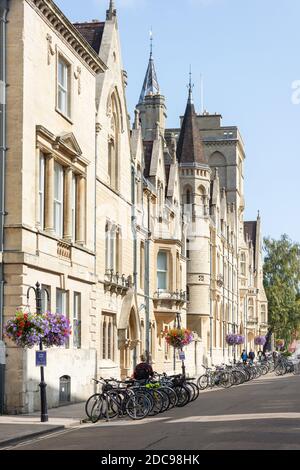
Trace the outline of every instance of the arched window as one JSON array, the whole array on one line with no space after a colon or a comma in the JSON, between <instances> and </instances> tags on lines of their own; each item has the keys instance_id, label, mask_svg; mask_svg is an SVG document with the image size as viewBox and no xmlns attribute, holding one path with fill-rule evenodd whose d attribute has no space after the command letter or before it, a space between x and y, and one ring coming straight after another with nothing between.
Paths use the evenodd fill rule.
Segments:
<instances>
[{"instance_id":1,"label":"arched window","mask_svg":"<svg viewBox=\"0 0 300 470\"><path fill-rule=\"evenodd\" d=\"M252 297L250 297L248 301L248 315L249 319L253 319L254 317L254 301Z\"/></svg>"},{"instance_id":2,"label":"arched window","mask_svg":"<svg viewBox=\"0 0 300 470\"><path fill-rule=\"evenodd\" d=\"M105 257L106 271L111 271L111 270L115 273L121 271L122 250L121 239L121 228L107 221L105 229Z\"/></svg>"},{"instance_id":3,"label":"arched window","mask_svg":"<svg viewBox=\"0 0 300 470\"><path fill-rule=\"evenodd\" d=\"M110 185L113 189L117 190L119 185L119 145L120 123L120 114L118 104L116 99L115 94L112 94L108 107L107 115L110 119L110 127L108 143L108 172L110 181Z\"/></svg>"},{"instance_id":4,"label":"arched window","mask_svg":"<svg viewBox=\"0 0 300 470\"><path fill-rule=\"evenodd\" d=\"M187 188L185 194L185 203L189 205L189 203L190 205L192 201L191 190L189 188Z\"/></svg>"},{"instance_id":5,"label":"arched window","mask_svg":"<svg viewBox=\"0 0 300 470\"><path fill-rule=\"evenodd\" d=\"M266 313L266 306L267 305L263 304L261 306L261 323L265 323L267 322Z\"/></svg>"},{"instance_id":6,"label":"arched window","mask_svg":"<svg viewBox=\"0 0 300 470\"><path fill-rule=\"evenodd\" d=\"M106 327L106 325L107 327L105 318L103 321L102 328L102 358L105 359L107 358L106 351L106 345L107 341L106 332L107 331Z\"/></svg>"},{"instance_id":7,"label":"arched window","mask_svg":"<svg viewBox=\"0 0 300 470\"><path fill-rule=\"evenodd\" d=\"M240 266L241 274L242 276L246 276L246 256L244 252L241 253L240 262Z\"/></svg>"},{"instance_id":8,"label":"arched window","mask_svg":"<svg viewBox=\"0 0 300 470\"><path fill-rule=\"evenodd\" d=\"M209 165L212 170L212 175L216 174L215 173L215 170L217 167L218 171L221 189L223 187L227 188L227 168L226 166L227 164L225 156L221 153L217 151L212 154L209 158Z\"/></svg>"},{"instance_id":9,"label":"arched window","mask_svg":"<svg viewBox=\"0 0 300 470\"><path fill-rule=\"evenodd\" d=\"M205 188L203 186L199 186L198 191L198 198L197 196L199 206L201 209L201 215L206 215L207 213L207 196Z\"/></svg>"}]
</instances>

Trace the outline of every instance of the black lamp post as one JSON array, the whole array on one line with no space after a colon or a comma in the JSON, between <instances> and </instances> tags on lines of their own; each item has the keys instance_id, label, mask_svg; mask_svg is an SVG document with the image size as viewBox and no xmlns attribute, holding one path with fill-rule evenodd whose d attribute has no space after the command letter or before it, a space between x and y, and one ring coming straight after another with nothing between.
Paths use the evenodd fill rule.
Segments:
<instances>
[{"instance_id":1,"label":"black lamp post","mask_svg":"<svg viewBox=\"0 0 300 470\"><path fill-rule=\"evenodd\" d=\"M177 325L178 329L181 329L181 314L180 312L176 312L177 321ZM185 372L186 372L184 360L182 358L182 374L185 378ZM183 348L181 346L180 351L183 352Z\"/></svg>"},{"instance_id":2,"label":"black lamp post","mask_svg":"<svg viewBox=\"0 0 300 470\"><path fill-rule=\"evenodd\" d=\"M40 389L41 405L41 422L47 422L48 420L47 400L46 391L47 384L45 383L44 372L44 367L40 365L40 374L41 380L39 385ZM31 290L33 290L35 294L36 307L36 311L37 315L42 315L42 291L46 292L47 298L49 302L49 293L45 288L41 289L39 282L37 282L35 287L29 287L27 293L27 301L29 305L29 295ZM39 351L43 351L42 339L40 339Z\"/></svg>"}]
</instances>

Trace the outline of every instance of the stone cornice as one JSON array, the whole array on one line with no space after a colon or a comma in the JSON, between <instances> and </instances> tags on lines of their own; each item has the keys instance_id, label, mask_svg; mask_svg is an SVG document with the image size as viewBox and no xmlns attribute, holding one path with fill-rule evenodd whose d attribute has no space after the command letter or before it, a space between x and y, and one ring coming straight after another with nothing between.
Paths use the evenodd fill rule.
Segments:
<instances>
[{"instance_id":1,"label":"stone cornice","mask_svg":"<svg viewBox=\"0 0 300 470\"><path fill-rule=\"evenodd\" d=\"M53 30L61 37L81 60L83 62L88 66L93 73L97 74L106 71L107 67L94 50L65 16L52 0L26 0L29 5L36 11L49 26Z\"/></svg>"}]
</instances>

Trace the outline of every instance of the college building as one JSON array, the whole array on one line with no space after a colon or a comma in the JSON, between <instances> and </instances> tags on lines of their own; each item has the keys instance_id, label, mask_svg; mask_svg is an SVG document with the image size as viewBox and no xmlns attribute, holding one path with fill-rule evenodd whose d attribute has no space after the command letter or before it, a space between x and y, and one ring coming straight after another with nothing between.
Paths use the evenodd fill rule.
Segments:
<instances>
[{"instance_id":1,"label":"college building","mask_svg":"<svg viewBox=\"0 0 300 470\"><path fill-rule=\"evenodd\" d=\"M186 106L176 128L167 128L167 99L161 92L151 49L144 82L137 92L136 110L128 110L126 102L127 73L123 68L117 13L114 1L110 0L105 20L72 24L52 0L0 0L0 327L19 310L35 311L35 297L29 287L39 282L44 290L41 308L68 316L72 327L72 334L66 346L47 350L46 374L48 407L84 400L94 391L93 377L129 377L141 354L145 354L155 370L170 372L182 370L178 354L165 341L165 333L175 326L187 327L194 332L194 342L185 349L187 373L200 375L203 364L220 363L238 357L242 347L255 349L254 336L266 334L268 326L268 307L263 285L261 222L260 215L253 221L244 221L244 166L245 154L243 140L237 126L223 126L221 115L196 112L190 83ZM40 409L39 368L35 366L35 351L18 348L3 336L0 345L2 407L8 413L25 413ZM225 342L228 333L245 335L245 344L235 348Z\"/></svg>"}]
</instances>

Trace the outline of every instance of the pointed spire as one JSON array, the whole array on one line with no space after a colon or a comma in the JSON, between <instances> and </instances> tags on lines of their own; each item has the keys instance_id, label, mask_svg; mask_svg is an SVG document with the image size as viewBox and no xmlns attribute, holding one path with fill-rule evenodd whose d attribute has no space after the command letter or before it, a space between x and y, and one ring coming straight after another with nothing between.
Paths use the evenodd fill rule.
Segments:
<instances>
[{"instance_id":1,"label":"pointed spire","mask_svg":"<svg viewBox=\"0 0 300 470\"><path fill-rule=\"evenodd\" d=\"M193 102L193 93L192 95L194 85L192 83L192 68L190 64L189 81L188 89L189 91L188 101L191 105Z\"/></svg>"},{"instance_id":2,"label":"pointed spire","mask_svg":"<svg viewBox=\"0 0 300 470\"><path fill-rule=\"evenodd\" d=\"M151 27L150 36L150 56L148 65L142 89L139 100L139 104L144 101L146 96L156 95L160 94L160 91L155 68L153 57L153 33Z\"/></svg>"},{"instance_id":3,"label":"pointed spire","mask_svg":"<svg viewBox=\"0 0 300 470\"><path fill-rule=\"evenodd\" d=\"M196 163L208 165L208 161L205 155L201 135L197 123L197 116L192 98L192 91L193 87L192 82L192 75L190 69L190 76L188 90L188 99L177 148L177 155L180 163Z\"/></svg>"},{"instance_id":4,"label":"pointed spire","mask_svg":"<svg viewBox=\"0 0 300 470\"><path fill-rule=\"evenodd\" d=\"M106 18L107 20L111 20L115 17L117 12L115 6L115 2L114 0L110 0L109 7L109 8L106 13Z\"/></svg>"}]
</instances>

